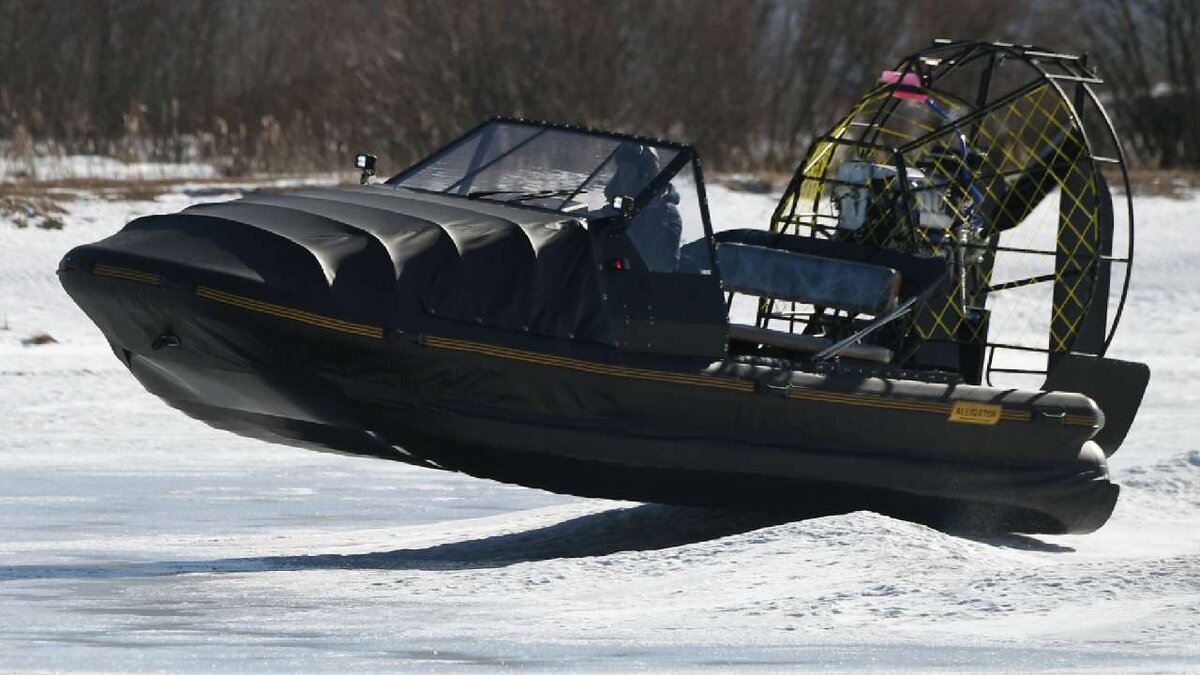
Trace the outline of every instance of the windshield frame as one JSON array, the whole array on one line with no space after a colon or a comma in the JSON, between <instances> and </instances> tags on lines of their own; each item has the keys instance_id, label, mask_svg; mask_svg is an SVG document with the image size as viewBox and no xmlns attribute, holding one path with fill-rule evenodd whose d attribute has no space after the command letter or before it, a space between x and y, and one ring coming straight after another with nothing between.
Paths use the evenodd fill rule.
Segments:
<instances>
[{"instance_id":1,"label":"windshield frame","mask_svg":"<svg viewBox=\"0 0 1200 675\"><path fill-rule=\"evenodd\" d=\"M459 137L385 181L386 185L424 193L474 201L481 199L492 204L528 209L591 221L606 218L596 213L578 214L561 210L561 206L589 186L589 184L613 158L615 151L596 167L590 175L576 187L576 192L562 202L557 208L532 204L522 201L474 197L453 190L473 175L465 175L446 189L438 190L402 185L401 183L473 139L492 125L501 124L523 126L539 129L526 142L550 130L570 132L618 141L628 141L659 148L671 149L677 153L637 195L628 195L635 203L629 215L634 215L649 202L656 190L662 189L689 161L698 166L698 156L692 146L660 139L572 125L535 121L497 115L472 128ZM706 203L702 209L706 236L711 236L711 226L708 222Z\"/></svg>"}]
</instances>

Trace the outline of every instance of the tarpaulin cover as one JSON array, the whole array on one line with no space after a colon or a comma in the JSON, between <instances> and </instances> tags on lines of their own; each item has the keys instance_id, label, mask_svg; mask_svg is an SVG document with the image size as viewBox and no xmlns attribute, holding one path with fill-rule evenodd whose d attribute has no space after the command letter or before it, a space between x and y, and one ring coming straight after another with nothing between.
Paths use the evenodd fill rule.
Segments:
<instances>
[{"instance_id":1,"label":"tarpaulin cover","mask_svg":"<svg viewBox=\"0 0 1200 675\"><path fill-rule=\"evenodd\" d=\"M386 186L311 188L283 194L254 194L235 201L197 205L177 214L137 219L113 236L74 252L78 257L143 269L175 282L214 285L265 300L361 322L401 329L412 326L414 316L429 315L536 334L613 343L611 324L605 313L589 235L582 223L559 214Z\"/></svg>"}]
</instances>

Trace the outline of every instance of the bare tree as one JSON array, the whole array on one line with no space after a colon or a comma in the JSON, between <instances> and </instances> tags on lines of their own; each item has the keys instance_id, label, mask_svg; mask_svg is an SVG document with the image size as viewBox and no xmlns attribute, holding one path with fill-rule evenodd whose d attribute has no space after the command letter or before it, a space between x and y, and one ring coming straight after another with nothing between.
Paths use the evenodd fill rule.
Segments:
<instances>
[{"instance_id":1,"label":"bare tree","mask_svg":"<svg viewBox=\"0 0 1200 675\"><path fill-rule=\"evenodd\" d=\"M1165 168L1200 167L1200 125L1195 122L1200 95L1200 4L1192 0L1104 0L1091 8L1084 28L1094 52L1103 54L1102 73L1113 85L1114 95L1111 102L1135 154L1145 162Z\"/></svg>"},{"instance_id":2,"label":"bare tree","mask_svg":"<svg viewBox=\"0 0 1200 675\"><path fill-rule=\"evenodd\" d=\"M926 0L916 2L800 0L360 0L0 0L0 138L44 151L103 153L177 161L196 158L218 163L231 171L308 169L336 164L355 149L374 149L389 166L404 165L493 114L508 114L635 131L695 142L709 163L724 169L788 168L796 162L815 133L825 130L900 55L937 37L978 37L1091 51L1113 83L1113 106L1139 158L1166 166L1200 166L1200 126L1189 122L1197 105L1200 4L1193 0Z\"/></svg>"}]
</instances>

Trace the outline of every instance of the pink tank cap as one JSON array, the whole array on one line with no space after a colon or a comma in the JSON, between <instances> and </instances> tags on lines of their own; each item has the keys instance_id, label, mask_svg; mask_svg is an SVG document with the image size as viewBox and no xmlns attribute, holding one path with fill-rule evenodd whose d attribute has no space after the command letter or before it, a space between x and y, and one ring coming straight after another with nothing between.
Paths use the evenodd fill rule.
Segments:
<instances>
[{"instance_id":1,"label":"pink tank cap","mask_svg":"<svg viewBox=\"0 0 1200 675\"><path fill-rule=\"evenodd\" d=\"M897 85L890 95L899 98L918 101L926 101L927 95L920 90L923 85L920 75L914 72L902 73L898 71L886 70L881 73L880 82L887 84L893 84Z\"/></svg>"}]
</instances>

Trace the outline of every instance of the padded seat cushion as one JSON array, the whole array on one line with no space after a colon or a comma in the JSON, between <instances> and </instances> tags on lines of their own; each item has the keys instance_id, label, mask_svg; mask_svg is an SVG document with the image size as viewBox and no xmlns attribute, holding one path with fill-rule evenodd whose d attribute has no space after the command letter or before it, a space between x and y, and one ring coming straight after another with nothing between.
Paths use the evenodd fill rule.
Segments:
<instances>
[{"instance_id":1,"label":"padded seat cushion","mask_svg":"<svg viewBox=\"0 0 1200 675\"><path fill-rule=\"evenodd\" d=\"M742 243L721 242L716 246L724 290L876 316L882 315L895 308L902 280L899 272L889 267L835 258L830 258Z\"/></svg>"}]
</instances>

